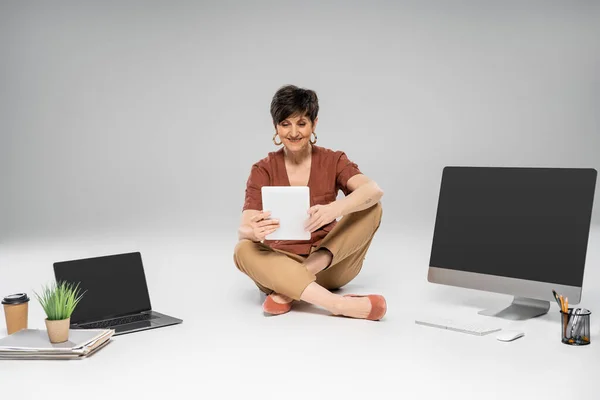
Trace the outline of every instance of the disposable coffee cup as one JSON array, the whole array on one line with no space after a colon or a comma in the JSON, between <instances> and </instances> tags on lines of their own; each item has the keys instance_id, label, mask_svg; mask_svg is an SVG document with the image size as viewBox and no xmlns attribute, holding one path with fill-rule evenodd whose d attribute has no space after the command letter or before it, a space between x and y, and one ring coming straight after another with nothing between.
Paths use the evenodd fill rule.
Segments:
<instances>
[{"instance_id":1,"label":"disposable coffee cup","mask_svg":"<svg viewBox=\"0 0 600 400\"><path fill-rule=\"evenodd\" d=\"M9 335L19 331L28 327L28 308L29 298L26 293L20 293L7 296L1 301L3 302L7 331Z\"/></svg>"}]
</instances>

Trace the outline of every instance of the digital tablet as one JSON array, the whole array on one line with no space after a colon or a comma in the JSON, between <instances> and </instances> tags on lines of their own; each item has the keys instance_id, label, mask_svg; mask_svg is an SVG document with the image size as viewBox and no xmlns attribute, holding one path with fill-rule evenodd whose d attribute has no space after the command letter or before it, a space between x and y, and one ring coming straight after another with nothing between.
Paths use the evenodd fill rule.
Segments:
<instances>
[{"instance_id":1,"label":"digital tablet","mask_svg":"<svg viewBox=\"0 0 600 400\"><path fill-rule=\"evenodd\" d=\"M265 237L266 240L309 240L312 234L303 228L309 217L308 212L310 205L310 194L308 186L263 186L261 190L263 210L272 212L269 218L279 220L279 228L274 232Z\"/></svg>"}]
</instances>

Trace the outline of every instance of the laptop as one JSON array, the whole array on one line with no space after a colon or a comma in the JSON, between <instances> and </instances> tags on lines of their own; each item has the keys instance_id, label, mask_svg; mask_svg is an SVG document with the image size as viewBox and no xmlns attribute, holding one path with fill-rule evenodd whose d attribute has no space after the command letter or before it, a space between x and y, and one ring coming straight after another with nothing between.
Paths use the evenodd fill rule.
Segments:
<instances>
[{"instance_id":1,"label":"laptop","mask_svg":"<svg viewBox=\"0 0 600 400\"><path fill-rule=\"evenodd\" d=\"M152 329L182 323L181 319L157 312L152 309L151 303L140 252L133 252L83 259L57 262L53 263L56 282L65 281L72 284L79 284L80 292L84 294L72 314L70 324L71 329L113 329L117 335Z\"/></svg>"}]
</instances>

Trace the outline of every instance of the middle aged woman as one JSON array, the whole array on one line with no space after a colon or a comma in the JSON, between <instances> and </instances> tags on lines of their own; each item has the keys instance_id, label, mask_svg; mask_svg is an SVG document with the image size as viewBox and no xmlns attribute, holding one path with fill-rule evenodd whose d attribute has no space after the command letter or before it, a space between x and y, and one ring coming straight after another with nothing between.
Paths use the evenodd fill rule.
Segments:
<instances>
[{"instance_id":1,"label":"middle aged woman","mask_svg":"<svg viewBox=\"0 0 600 400\"><path fill-rule=\"evenodd\" d=\"M239 241L234 249L234 261L237 268L251 279L267 296L262 309L269 314L281 314L289 311L294 301L303 301L326 309L335 315L379 321L387 311L385 297L376 294L362 295L351 294L341 295L330 292L346 285L358 275L372 240L381 223L382 213L381 199L384 193L376 183L361 172L357 164L350 160L344 152L317 146L318 98L314 91L289 85L281 88L275 93L271 103L271 114L275 130L272 142L283 147L277 151L269 152L267 156L253 164L247 181L241 222L238 232ZM262 209L261 190L262 186L309 186L311 208L307 212L306 229L311 232L311 239L306 241L265 241L266 236L279 228L279 221L269 218L269 211ZM337 200L338 191L343 191L345 196Z\"/></svg>"}]
</instances>

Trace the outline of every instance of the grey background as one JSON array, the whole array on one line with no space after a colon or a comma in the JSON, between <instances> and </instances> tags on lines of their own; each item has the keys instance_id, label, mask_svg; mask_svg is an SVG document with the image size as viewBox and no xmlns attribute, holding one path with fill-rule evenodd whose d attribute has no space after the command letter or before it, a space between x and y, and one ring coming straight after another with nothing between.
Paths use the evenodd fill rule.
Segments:
<instances>
[{"instance_id":1,"label":"grey background","mask_svg":"<svg viewBox=\"0 0 600 400\"><path fill-rule=\"evenodd\" d=\"M595 1L387 1L216 2L148 1L0 1L0 294L38 291L53 278L52 262L140 250L154 309L184 319L184 324L119 337L88 364L0 362L0 376L10 376L10 384L0 386L0 398L64 398L63 391L47 390L67 376L73 389L86 393L86 399L106 399L105 391L89 391L91 381L110 381L112 391L128 397L181 397L191 391L212 399L211 391L240 398L264 398L266 392L285 393L286 399L397 399L399 391L407 398L513 399L584 398L597 391L598 356L600 291L598 224L591 231L582 306L591 310L592 347L576 349L560 344L558 306L539 319L519 322L486 319L477 311L510 305L512 296L430 284L426 281L433 224L442 167L453 164L599 167L600 5ZM274 149L269 109L272 94L286 82L317 90L321 103L319 145L342 150L384 188L384 219L359 275L342 292L384 294L389 308L384 320L377 322L331 317L325 310L299 303L286 316L264 317L257 287L233 266L232 253L250 165ZM412 322L427 315L526 331L526 336L511 343L420 326ZM34 300L30 301L29 327L45 329L43 309ZM577 385L555 383L565 379L565 366L579 365ZM540 371L546 382L532 381L530 371ZM310 371L310 378L298 383L298 371ZM279 364L262 362L284 354ZM131 385L132 380L156 383L152 385ZM0 339L8 332L0 320ZM329 362L314 362L325 353Z\"/></svg>"},{"instance_id":2,"label":"grey background","mask_svg":"<svg viewBox=\"0 0 600 400\"><path fill-rule=\"evenodd\" d=\"M290 83L316 90L320 98L319 145L342 150L385 190L383 230L406 231L432 229L442 168L447 165L595 167L600 165L600 84L600 3L588 1L560 2L415 2L282 2L52 1L1 1L0 6L0 126L1 240L117 231L128 229L235 237L250 165L274 149L268 103L279 86Z\"/></svg>"}]
</instances>

